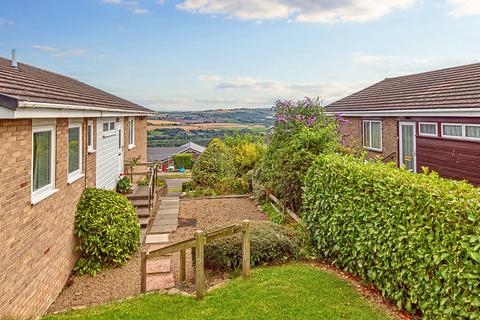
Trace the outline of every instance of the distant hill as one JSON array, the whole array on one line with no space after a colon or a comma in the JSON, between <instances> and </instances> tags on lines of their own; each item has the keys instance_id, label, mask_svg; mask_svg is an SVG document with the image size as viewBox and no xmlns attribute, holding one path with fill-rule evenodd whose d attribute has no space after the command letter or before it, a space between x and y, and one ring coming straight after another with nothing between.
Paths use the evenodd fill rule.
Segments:
<instances>
[{"instance_id":1,"label":"distant hill","mask_svg":"<svg viewBox=\"0 0 480 320\"><path fill-rule=\"evenodd\" d=\"M264 135L268 128L274 124L273 111L268 108L262 108L252 109L242 108L240 109L224 109L200 111L162 112L155 116L149 117L148 122L148 146L179 146L190 141L206 146L212 139L217 137L222 138L226 135L230 135L236 132L243 134L248 133L258 135Z\"/></svg>"}]
</instances>

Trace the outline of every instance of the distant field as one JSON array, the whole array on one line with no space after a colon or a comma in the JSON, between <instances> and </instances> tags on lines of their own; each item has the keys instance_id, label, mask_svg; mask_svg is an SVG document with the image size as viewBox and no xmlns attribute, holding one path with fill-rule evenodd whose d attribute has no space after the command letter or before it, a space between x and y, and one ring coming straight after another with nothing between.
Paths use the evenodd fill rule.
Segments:
<instances>
[{"instance_id":1,"label":"distant field","mask_svg":"<svg viewBox=\"0 0 480 320\"><path fill-rule=\"evenodd\" d=\"M157 129L181 129L185 131L200 130L228 129L243 129L241 128L250 129L258 129L265 128L265 125L253 124L248 124L226 123L209 123L187 124L181 124L177 125L169 124L161 124L161 122L166 122L162 120L149 120L150 124L149 124L147 129L151 131Z\"/></svg>"},{"instance_id":2,"label":"distant field","mask_svg":"<svg viewBox=\"0 0 480 320\"><path fill-rule=\"evenodd\" d=\"M148 122L156 125L174 125L179 124L181 123L176 121L162 120L150 120L149 118Z\"/></svg>"}]
</instances>

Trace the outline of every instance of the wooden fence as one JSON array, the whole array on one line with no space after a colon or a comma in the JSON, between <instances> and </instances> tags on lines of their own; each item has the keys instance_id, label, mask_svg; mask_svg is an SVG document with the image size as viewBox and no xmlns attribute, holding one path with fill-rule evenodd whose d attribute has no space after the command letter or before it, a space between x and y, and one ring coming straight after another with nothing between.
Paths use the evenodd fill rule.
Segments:
<instances>
[{"instance_id":1,"label":"wooden fence","mask_svg":"<svg viewBox=\"0 0 480 320\"><path fill-rule=\"evenodd\" d=\"M273 202L273 208L284 215L287 214L298 223L302 221L301 220L295 213L280 202L278 198L277 198L272 194L270 194L267 190L266 192L266 197L267 201L269 201ZM281 209L281 212L277 207L278 205Z\"/></svg>"},{"instance_id":2,"label":"wooden fence","mask_svg":"<svg viewBox=\"0 0 480 320\"><path fill-rule=\"evenodd\" d=\"M147 283L147 263L148 259L171 254L180 251L180 281L184 283L186 276L186 249L195 248L195 262L196 294L197 300L204 297L206 288L205 283L205 276L204 263L205 257L204 252L205 244L212 241L238 233L243 233L242 246L242 275L245 280L250 276L250 220L245 220L239 224L233 224L222 228L207 232L201 230L197 230L193 238L170 244L162 248L151 251L142 250L141 257L141 292L145 294Z\"/></svg>"}]
</instances>

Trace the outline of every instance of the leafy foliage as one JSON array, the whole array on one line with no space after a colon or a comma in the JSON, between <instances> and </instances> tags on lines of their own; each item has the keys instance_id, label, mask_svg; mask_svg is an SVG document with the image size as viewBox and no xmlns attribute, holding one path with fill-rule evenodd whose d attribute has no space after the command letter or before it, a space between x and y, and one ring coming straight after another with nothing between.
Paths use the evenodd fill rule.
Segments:
<instances>
[{"instance_id":1,"label":"leafy foliage","mask_svg":"<svg viewBox=\"0 0 480 320\"><path fill-rule=\"evenodd\" d=\"M299 245L296 241L296 235L291 229L268 222L259 222L252 225L251 236L251 266L263 265L286 261L294 259L298 257ZM222 238L207 244L205 247L205 260L206 266L212 269L225 270L233 270L241 267L242 261L242 234L236 234L229 237Z\"/></svg>"},{"instance_id":2,"label":"leafy foliage","mask_svg":"<svg viewBox=\"0 0 480 320\"><path fill-rule=\"evenodd\" d=\"M467 183L442 179L435 173L417 174L378 162L369 162L350 156L326 155L318 158L305 178L304 209L303 218L320 253L337 265L373 284L387 297L409 311L420 311L427 319L479 319L480 311L480 190Z\"/></svg>"},{"instance_id":3,"label":"leafy foliage","mask_svg":"<svg viewBox=\"0 0 480 320\"><path fill-rule=\"evenodd\" d=\"M262 207L262 211L266 213L270 221L277 224L283 224L286 222L286 218L284 214L276 209L272 203L268 202L266 202Z\"/></svg>"},{"instance_id":4,"label":"leafy foliage","mask_svg":"<svg viewBox=\"0 0 480 320\"><path fill-rule=\"evenodd\" d=\"M122 176L117 182L116 188L117 192L124 194L131 188L132 184L129 177L127 176Z\"/></svg>"},{"instance_id":5,"label":"leafy foliage","mask_svg":"<svg viewBox=\"0 0 480 320\"><path fill-rule=\"evenodd\" d=\"M254 176L254 184L262 185L284 202L289 207L295 211L299 210L301 206L303 179L306 173L316 157L323 153L329 153L334 151L339 140L339 125L341 118L326 114L318 99L307 99L298 102L288 101L277 101L275 108L276 123L270 137L270 142L264 158Z\"/></svg>"},{"instance_id":6,"label":"leafy foliage","mask_svg":"<svg viewBox=\"0 0 480 320\"><path fill-rule=\"evenodd\" d=\"M80 258L76 266L75 270L81 274L86 274L95 275L103 266L118 265L124 264L132 253L139 249L139 237L140 227L138 218L135 209L125 196L116 193L111 191L91 188L86 188L80 200L75 217L75 228L74 232L80 241L77 249L80 253Z\"/></svg>"},{"instance_id":7,"label":"leafy foliage","mask_svg":"<svg viewBox=\"0 0 480 320\"><path fill-rule=\"evenodd\" d=\"M174 156L174 163L176 168L180 168L191 169L193 162L193 155L189 153L181 153Z\"/></svg>"}]
</instances>

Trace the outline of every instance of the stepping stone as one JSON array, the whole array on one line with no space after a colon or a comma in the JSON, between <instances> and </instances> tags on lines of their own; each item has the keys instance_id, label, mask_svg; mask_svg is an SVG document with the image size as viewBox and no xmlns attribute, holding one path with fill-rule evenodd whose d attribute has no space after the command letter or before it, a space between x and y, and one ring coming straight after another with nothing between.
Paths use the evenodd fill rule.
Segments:
<instances>
[{"instance_id":1,"label":"stepping stone","mask_svg":"<svg viewBox=\"0 0 480 320\"><path fill-rule=\"evenodd\" d=\"M147 291L151 291L166 290L171 288L174 287L175 283L174 277L172 273L165 273L163 274L157 274L147 275L146 283L147 281L146 287Z\"/></svg>"},{"instance_id":2,"label":"stepping stone","mask_svg":"<svg viewBox=\"0 0 480 320\"><path fill-rule=\"evenodd\" d=\"M161 216L174 214L178 216L179 210L171 209L166 209L162 210L159 210L157 214Z\"/></svg>"},{"instance_id":3,"label":"stepping stone","mask_svg":"<svg viewBox=\"0 0 480 320\"><path fill-rule=\"evenodd\" d=\"M158 243L156 244L147 244L148 253L149 252L153 252L155 250L163 248L168 245L168 243L164 243L158 244ZM162 255L165 256L169 256L172 254L167 254L169 255Z\"/></svg>"},{"instance_id":4,"label":"stepping stone","mask_svg":"<svg viewBox=\"0 0 480 320\"><path fill-rule=\"evenodd\" d=\"M140 218L139 221L142 228L147 226L149 222L149 218L147 217L145 218Z\"/></svg>"},{"instance_id":5,"label":"stepping stone","mask_svg":"<svg viewBox=\"0 0 480 320\"><path fill-rule=\"evenodd\" d=\"M179 209L180 207L180 205L179 204L171 203L161 203L159 207L160 209L165 208L173 209L174 208Z\"/></svg>"},{"instance_id":6,"label":"stepping stone","mask_svg":"<svg viewBox=\"0 0 480 320\"><path fill-rule=\"evenodd\" d=\"M170 257L161 257L159 258L153 259L149 259L147 262L147 274L158 273L166 273L170 272L171 268L171 261Z\"/></svg>"},{"instance_id":7,"label":"stepping stone","mask_svg":"<svg viewBox=\"0 0 480 320\"><path fill-rule=\"evenodd\" d=\"M174 219L178 219L178 214L162 214L160 215L161 214L157 215L156 219L159 220Z\"/></svg>"},{"instance_id":8,"label":"stepping stone","mask_svg":"<svg viewBox=\"0 0 480 320\"><path fill-rule=\"evenodd\" d=\"M166 234L147 234L146 238L146 242L147 244L158 243L167 243L169 240L169 234L165 233Z\"/></svg>"},{"instance_id":9,"label":"stepping stone","mask_svg":"<svg viewBox=\"0 0 480 320\"><path fill-rule=\"evenodd\" d=\"M175 225L153 225L150 230L150 234L167 233L177 230L177 226Z\"/></svg>"},{"instance_id":10,"label":"stepping stone","mask_svg":"<svg viewBox=\"0 0 480 320\"><path fill-rule=\"evenodd\" d=\"M162 197L159 199L163 202L179 202L179 198L177 197Z\"/></svg>"}]
</instances>

